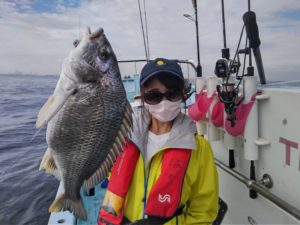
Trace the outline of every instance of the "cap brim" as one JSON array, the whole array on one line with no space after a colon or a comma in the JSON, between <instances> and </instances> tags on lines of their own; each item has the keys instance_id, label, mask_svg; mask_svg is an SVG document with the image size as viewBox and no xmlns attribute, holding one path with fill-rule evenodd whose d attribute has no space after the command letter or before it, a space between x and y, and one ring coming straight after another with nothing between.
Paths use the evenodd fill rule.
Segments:
<instances>
[{"instance_id":1,"label":"cap brim","mask_svg":"<svg viewBox=\"0 0 300 225\"><path fill-rule=\"evenodd\" d=\"M148 75L144 79L140 81L140 85L142 85L146 82L151 78L162 73L169 74L179 78L179 79L184 80L182 76L182 75L179 74L173 71L167 70L158 70L160 71L156 71Z\"/></svg>"}]
</instances>

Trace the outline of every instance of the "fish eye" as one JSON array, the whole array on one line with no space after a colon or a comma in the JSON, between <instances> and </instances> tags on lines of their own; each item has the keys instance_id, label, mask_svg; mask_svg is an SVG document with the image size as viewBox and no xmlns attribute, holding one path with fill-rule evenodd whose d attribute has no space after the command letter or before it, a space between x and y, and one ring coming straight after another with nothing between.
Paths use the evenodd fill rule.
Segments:
<instances>
[{"instance_id":1,"label":"fish eye","mask_svg":"<svg viewBox=\"0 0 300 225\"><path fill-rule=\"evenodd\" d=\"M80 41L81 40L74 40L73 44L75 48L77 47Z\"/></svg>"},{"instance_id":2,"label":"fish eye","mask_svg":"<svg viewBox=\"0 0 300 225\"><path fill-rule=\"evenodd\" d=\"M72 95L75 95L78 91L79 90L75 89L74 90L72 93Z\"/></svg>"},{"instance_id":3,"label":"fish eye","mask_svg":"<svg viewBox=\"0 0 300 225\"><path fill-rule=\"evenodd\" d=\"M109 53L105 50L103 51L101 51L100 54L100 58L103 60L107 60L109 57Z\"/></svg>"}]
</instances>

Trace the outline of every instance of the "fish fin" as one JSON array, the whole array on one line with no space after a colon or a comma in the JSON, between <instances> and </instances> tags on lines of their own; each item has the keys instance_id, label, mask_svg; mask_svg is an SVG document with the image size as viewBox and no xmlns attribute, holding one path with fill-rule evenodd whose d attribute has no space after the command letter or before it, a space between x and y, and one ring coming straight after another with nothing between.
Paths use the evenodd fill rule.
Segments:
<instances>
[{"instance_id":1,"label":"fish fin","mask_svg":"<svg viewBox=\"0 0 300 225\"><path fill-rule=\"evenodd\" d=\"M54 160L52 155L51 152L50 148L47 148L47 149L42 159L39 170L45 170L46 173L51 173L55 171L56 169L57 171L57 167Z\"/></svg>"},{"instance_id":2,"label":"fish fin","mask_svg":"<svg viewBox=\"0 0 300 225\"><path fill-rule=\"evenodd\" d=\"M76 201L69 199L64 195L66 194L62 194L56 199L54 201L49 208L49 212L58 212L62 210L67 210L74 213L75 217L82 220L87 220L87 214L83 204L82 200L80 199Z\"/></svg>"},{"instance_id":3,"label":"fish fin","mask_svg":"<svg viewBox=\"0 0 300 225\"><path fill-rule=\"evenodd\" d=\"M59 169L57 167L53 157L51 153L51 149L48 147L44 155L40 164L39 170L45 170L46 174L47 173L53 174L58 180L61 180L61 177Z\"/></svg>"},{"instance_id":4,"label":"fish fin","mask_svg":"<svg viewBox=\"0 0 300 225\"><path fill-rule=\"evenodd\" d=\"M40 128L49 122L53 117L62 107L68 98L72 91L69 91L69 93L65 95L51 95L41 109L38 114L38 117L36 123L36 128Z\"/></svg>"},{"instance_id":5,"label":"fish fin","mask_svg":"<svg viewBox=\"0 0 300 225\"><path fill-rule=\"evenodd\" d=\"M96 171L93 175L86 180L85 180L83 184L83 188L86 193L88 193L89 190L95 186L100 183L106 178L107 178L110 171L107 168L108 160L106 159Z\"/></svg>"}]
</instances>

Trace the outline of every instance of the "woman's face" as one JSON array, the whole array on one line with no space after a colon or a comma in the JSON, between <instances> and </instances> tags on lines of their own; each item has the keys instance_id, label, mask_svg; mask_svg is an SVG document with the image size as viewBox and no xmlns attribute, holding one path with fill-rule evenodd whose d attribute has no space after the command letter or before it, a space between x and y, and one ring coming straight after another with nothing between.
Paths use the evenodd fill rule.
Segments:
<instances>
[{"instance_id":1,"label":"woman's face","mask_svg":"<svg viewBox=\"0 0 300 225\"><path fill-rule=\"evenodd\" d=\"M156 120L164 123L168 123L174 120L181 110L182 94L180 89L169 89L161 82L157 78L153 78L148 82L146 86L143 87L143 95L142 97L147 104L145 105L148 110L152 116L152 119L156 118Z\"/></svg>"},{"instance_id":2,"label":"woman's face","mask_svg":"<svg viewBox=\"0 0 300 225\"><path fill-rule=\"evenodd\" d=\"M148 104L153 105L159 104L163 99L165 99L172 102L176 102L182 100L183 95L182 94L182 90L178 88L176 89L177 88L168 89L164 83L162 82L157 78L152 78L154 79L149 80L146 86L142 87L142 97L144 101Z\"/></svg>"}]
</instances>

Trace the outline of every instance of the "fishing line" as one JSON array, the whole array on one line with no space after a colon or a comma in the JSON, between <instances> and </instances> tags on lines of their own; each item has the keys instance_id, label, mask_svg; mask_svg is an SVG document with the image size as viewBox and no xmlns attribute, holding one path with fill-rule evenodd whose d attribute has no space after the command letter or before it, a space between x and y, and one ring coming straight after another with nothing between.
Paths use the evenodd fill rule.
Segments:
<instances>
[{"instance_id":1,"label":"fishing line","mask_svg":"<svg viewBox=\"0 0 300 225\"><path fill-rule=\"evenodd\" d=\"M149 59L147 51L146 41L145 39L145 35L143 23L142 15L141 11L140 0L138 0L139 11L141 23L142 33L144 44L146 58L147 62Z\"/></svg>"},{"instance_id":2,"label":"fishing line","mask_svg":"<svg viewBox=\"0 0 300 225\"><path fill-rule=\"evenodd\" d=\"M233 63L234 63L239 50L240 45L244 30L245 26L246 25L243 25L239 40L238 44L233 60L230 62L229 71L231 71L231 69L233 65ZM228 74L226 81L226 83L227 85L229 80L230 74L229 72L229 76Z\"/></svg>"},{"instance_id":3,"label":"fishing line","mask_svg":"<svg viewBox=\"0 0 300 225\"><path fill-rule=\"evenodd\" d=\"M148 57L148 61L150 58L149 46L148 31L147 21L146 10L146 5L145 0L143 1L144 7L144 13L145 23L146 37L147 45Z\"/></svg>"},{"instance_id":4,"label":"fishing line","mask_svg":"<svg viewBox=\"0 0 300 225\"><path fill-rule=\"evenodd\" d=\"M246 64L246 54L244 54L243 67L242 76L238 79L240 79L239 82L236 87L235 90L238 90L239 86L240 85L242 80L243 80L245 73L244 75ZM245 49L247 49L248 45L248 39L246 36ZM236 76L237 78L237 73Z\"/></svg>"},{"instance_id":5,"label":"fishing line","mask_svg":"<svg viewBox=\"0 0 300 225\"><path fill-rule=\"evenodd\" d=\"M30 142L32 142L40 132L41 131L43 127L42 127L38 129L38 132L37 130L31 139Z\"/></svg>"}]
</instances>

